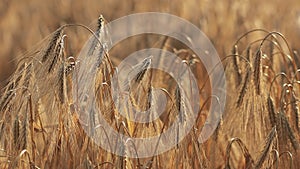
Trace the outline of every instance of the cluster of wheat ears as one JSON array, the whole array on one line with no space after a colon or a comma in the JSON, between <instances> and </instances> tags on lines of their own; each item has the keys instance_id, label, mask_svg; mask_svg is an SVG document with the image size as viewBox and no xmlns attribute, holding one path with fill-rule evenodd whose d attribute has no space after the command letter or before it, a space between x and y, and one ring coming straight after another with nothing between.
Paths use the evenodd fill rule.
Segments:
<instances>
[{"instance_id":1,"label":"cluster of wheat ears","mask_svg":"<svg viewBox=\"0 0 300 169\"><path fill-rule=\"evenodd\" d=\"M162 72L150 69L147 60L140 64L143 68L130 83L131 88L130 101L134 106L140 109L150 109L155 103L155 98L152 94L153 88L159 86L161 91L167 95L167 106L160 118L150 123L133 123L118 113L120 106L116 106L113 96L111 78L117 70L111 60L113 59L101 44L101 30L103 26L103 20L99 18L98 29L94 32L82 25L66 25L61 27L54 32L35 49L19 58L16 70L10 78L8 83L1 93L0 108L0 168L7 168L227 168L300 168L299 151L300 127L299 99L300 85L300 56L290 48L288 43L284 36L278 32L270 32L261 29L251 30L240 37L233 46L232 53L226 56L221 57L226 72L227 94L226 108L221 121L213 135L209 140L200 144L197 139L208 113L211 100L219 98L210 95L210 86L207 73L192 51L184 47L175 48L177 42L173 39L163 38L159 47L173 52L186 62L196 76L199 83L200 109L196 122L190 132L177 146L165 153L146 158L129 158L125 156L118 156L99 147L89 135L103 134L108 135L103 127L99 134L96 129L101 117L94 111L81 112L81 108L78 104L88 100L85 95L75 91L79 83L91 83L96 100L91 104L86 102L86 107L93 106L100 110L102 117L118 132L131 137L148 137L163 133L178 116L184 122L189 114L187 110L185 114L178 114L181 108L186 106L184 96L173 78ZM65 49L67 36L63 31L72 26L82 27L92 32L92 37L82 50L80 55L89 59L88 65L81 65L78 56L69 56ZM110 140L108 136L107 140L111 147L126 144L115 140ZM124 107L125 112L130 114L132 109ZM91 71L95 72L95 77L88 76ZM142 147L152 149L156 147Z\"/></svg>"}]
</instances>

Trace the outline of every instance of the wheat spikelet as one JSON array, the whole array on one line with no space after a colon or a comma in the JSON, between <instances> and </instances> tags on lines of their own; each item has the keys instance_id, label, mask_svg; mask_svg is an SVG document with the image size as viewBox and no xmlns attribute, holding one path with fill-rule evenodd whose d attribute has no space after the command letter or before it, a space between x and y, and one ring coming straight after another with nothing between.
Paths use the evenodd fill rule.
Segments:
<instances>
[{"instance_id":1,"label":"wheat spikelet","mask_svg":"<svg viewBox=\"0 0 300 169\"><path fill-rule=\"evenodd\" d=\"M252 70L249 70L246 75L243 85L240 92L239 91L239 95L237 103L237 107L241 106L241 105L243 101L243 99L245 95L247 90L250 77L251 71Z\"/></svg>"},{"instance_id":2,"label":"wheat spikelet","mask_svg":"<svg viewBox=\"0 0 300 169\"><path fill-rule=\"evenodd\" d=\"M255 60L254 63L254 79L255 87L257 95L260 95L260 78L261 74L260 76L261 72L261 61L262 53L261 49L259 49L256 54Z\"/></svg>"},{"instance_id":3,"label":"wheat spikelet","mask_svg":"<svg viewBox=\"0 0 300 169\"><path fill-rule=\"evenodd\" d=\"M238 65L237 57L238 55L238 46L236 45L234 45L232 50L232 54L234 55L233 59L233 63L234 69L237 75L237 85L239 85L241 81L242 77L241 79L241 75Z\"/></svg>"},{"instance_id":4,"label":"wheat spikelet","mask_svg":"<svg viewBox=\"0 0 300 169\"><path fill-rule=\"evenodd\" d=\"M299 149L299 143L296 137L295 136L295 135L292 128L291 127L288 122L286 123L288 131L287 132L290 140L294 149L297 150Z\"/></svg>"},{"instance_id":5,"label":"wheat spikelet","mask_svg":"<svg viewBox=\"0 0 300 169\"><path fill-rule=\"evenodd\" d=\"M284 114L282 112L282 117L281 115L283 125L284 125L285 130L284 133L285 133L289 136L288 137L290 140L294 149L297 150L299 149L299 144L296 138L292 128L291 127L288 121L288 120Z\"/></svg>"},{"instance_id":6,"label":"wheat spikelet","mask_svg":"<svg viewBox=\"0 0 300 169\"><path fill-rule=\"evenodd\" d=\"M283 118L284 114L280 111L277 115L276 122L276 126L278 133L279 139L286 140L286 135L284 133L286 130L285 125L283 125ZM281 142L278 143L282 144Z\"/></svg>"},{"instance_id":7,"label":"wheat spikelet","mask_svg":"<svg viewBox=\"0 0 300 169\"><path fill-rule=\"evenodd\" d=\"M140 63L136 65L131 69L133 70L129 72L129 77L126 82L125 80L125 84L124 86L130 91L129 96L129 100L134 107L146 108L149 103L148 104L149 88L151 87L151 71L149 71L149 69L151 62L151 57L149 57L145 59ZM147 73L148 72L150 73L150 77L149 78L145 78ZM145 91L147 95L145 99L143 93L145 93ZM134 73L134 71L138 71L138 73Z\"/></svg>"},{"instance_id":8,"label":"wheat spikelet","mask_svg":"<svg viewBox=\"0 0 300 169\"><path fill-rule=\"evenodd\" d=\"M14 82L10 82L9 86L8 87L4 93L1 100L0 105L0 110L5 110L8 106L12 100L15 96L16 95L15 90L15 86Z\"/></svg>"},{"instance_id":9,"label":"wheat spikelet","mask_svg":"<svg viewBox=\"0 0 300 169\"><path fill-rule=\"evenodd\" d=\"M291 102L292 110L294 114L295 118L295 124L296 128L300 133L300 126L299 117L300 119L299 108L297 102L297 101L294 91L292 94Z\"/></svg>"},{"instance_id":10,"label":"wheat spikelet","mask_svg":"<svg viewBox=\"0 0 300 169\"><path fill-rule=\"evenodd\" d=\"M88 52L89 57L90 56L93 55L94 51L100 48L101 48L101 47L98 40L101 36L101 35L103 32L104 24L105 20L103 16L101 14L98 19L98 23L96 33L95 32L96 37L93 37L93 39L91 43L91 46Z\"/></svg>"},{"instance_id":11,"label":"wheat spikelet","mask_svg":"<svg viewBox=\"0 0 300 169\"><path fill-rule=\"evenodd\" d=\"M264 148L257 161L254 168L256 169L260 169L262 166L268 155L270 151L271 147L273 141L276 136L276 127L273 127L267 138Z\"/></svg>"},{"instance_id":12,"label":"wheat spikelet","mask_svg":"<svg viewBox=\"0 0 300 169\"><path fill-rule=\"evenodd\" d=\"M274 50L274 43L272 40L269 44L269 56L271 64L272 66L274 62L273 54Z\"/></svg>"},{"instance_id":13,"label":"wheat spikelet","mask_svg":"<svg viewBox=\"0 0 300 169\"><path fill-rule=\"evenodd\" d=\"M101 65L103 60L103 58L104 54L105 56L105 52L103 48L99 48L99 52L97 58L96 64L95 64L98 69ZM103 63L104 63L103 66L104 64L106 68L107 68L106 64L107 62L106 58ZM108 70L110 69L105 69L104 73L105 71L106 74L110 74L106 72L110 71Z\"/></svg>"},{"instance_id":14,"label":"wheat spikelet","mask_svg":"<svg viewBox=\"0 0 300 169\"><path fill-rule=\"evenodd\" d=\"M271 97L269 96L267 100L267 104L269 116L271 124L272 127L276 126L276 116L273 102Z\"/></svg>"},{"instance_id":15,"label":"wheat spikelet","mask_svg":"<svg viewBox=\"0 0 300 169\"><path fill-rule=\"evenodd\" d=\"M27 64L25 63L21 65L19 69L17 69L16 74L17 76L14 81L16 87L20 86L18 85L20 84L22 85L23 84L22 81L23 79L24 81L23 77L25 77Z\"/></svg>"},{"instance_id":16,"label":"wheat spikelet","mask_svg":"<svg viewBox=\"0 0 300 169\"><path fill-rule=\"evenodd\" d=\"M107 55L107 49L109 41L109 37L107 37L107 33L105 29L104 28L105 20L103 16L101 14L98 19L98 25L95 36L92 37L91 44L88 51L88 56L92 56L93 55L98 58L97 59L95 66L98 68L100 67L104 56ZM107 61L110 66L111 62L108 57L105 58L107 58L106 62ZM105 72L109 70L105 69Z\"/></svg>"},{"instance_id":17,"label":"wheat spikelet","mask_svg":"<svg viewBox=\"0 0 300 169\"><path fill-rule=\"evenodd\" d=\"M59 83L58 87L58 91L59 99L62 104L65 103L66 91L66 80L65 76L66 78L65 72L66 74L65 69L65 65L66 64L62 63L60 68L58 72L58 80L59 78L58 83Z\"/></svg>"},{"instance_id":18,"label":"wheat spikelet","mask_svg":"<svg viewBox=\"0 0 300 169\"><path fill-rule=\"evenodd\" d=\"M27 129L28 117L27 112L25 112L25 116L23 120L21 131L22 132L21 134L20 141L23 141L19 144L21 144L22 151L23 150L27 148L27 140L28 134Z\"/></svg>"},{"instance_id":19,"label":"wheat spikelet","mask_svg":"<svg viewBox=\"0 0 300 169\"><path fill-rule=\"evenodd\" d=\"M53 59L50 64L48 71L48 73L52 72L60 59L64 59L64 39L66 36L67 35L62 35L61 39L60 37L60 42L56 48L55 49Z\"/></svg>"},{"instance_id":20,"label":"wheat spikelet","mask_svg":"<svg viewBox=\"0 0 300 169\"><path fill-rule=\"evenodd\" d=\"M184 112L185 113L183 109L183 103L184 105L182 98L183 100L182 96L183 97L180 90L180 87L177 83L175 90L175 105L178 113L179 123L184 123L185 121L185 116ZM180 128L178 124L177 131L177 136L176 140L177 144L177 149L179 148L179 144Z\"/></svg>"},{"instance_id":21,"label":"wheat spikelet","mask_svg":"<svg viewBox=\"0 0 300 169\"><path fill-rule=\"evenodd\" d=\"M28 88L30 84L31 78L33 77L32 73L33 75L33 63L31 63L27 65L26 68L24 81L23 86L28 89ZM25 93L25 90L24 91Z\"/></svg>"},{"instance_id":22,"label":"wheat spikelet","mask_svg":"<svg viewBox=\"0 0 300 169\"><path fill-rule=\"evenodd\" d=\"M151 85L148 89L147 93L147 97L146 110L149 110L149 113L147 115L147 121L146 125L148 128L150 124L149 120L150 122L150 116L152 112L151 111L151 110L153 106L152 107L153 95L152 89ZM155 128L155 125L154 126Z\"/></svg>"},{"instance_id":23,"label":"wheat spikelet","mask_svg":"<svg viewBox=\"0 0 300 169\"><path fill-rule=\"evenodd\" d=\"M151 58L150 57L143 60L141 65L137 65L140 66L136 68L139 70L142 70L139 72L138 73L135 77L134 80L136 83L142 82L141 81L145 75L147 70L148 70L151 63Z\"/></svg>"},{"instance_id":24,"label":"wheat spikelet","mask_svg":"<svg viewBox=\"0 0 300 169\"><path fill-rule=\"evenodd\" d=\"M246 59L250 61L250 59L252 55L252 51L250 46L249 46L246 51Z\"/></svg>"},{"instance_id":25,"label":"wheat spikelet","mask_svg":"<svg viewBox=\"0 0 300 169\"><path fill-rule=\"evenodd\" d=\"M175 105L177 109L179 118L179 122L182 123L186 120L186 116L184 110L183 106L184 107L183 97L180 89L180 87L177 83L175 90Z\"/></svg>"},{"instance_id":26,"label":"wheat spikelet","mask_svg":"<svg viewBox=\"0 0 300 169\"><path fill-rule=\"evenodd\" d=\"M277 125L275 126L279 126L276 128L280 128L280 137L284 138L284 141L287 135L288 137L288 138L292 144L292 145L295 150L299 149L299 144L291 127L285 114L281 112L277 115L279 116L278 118Z\"/></svg>"},{"instance_id":27,"label":"wheat spikelet","mask_svg":"<svg viewBox=\"0 0 300 169\"><path fill-rule=\"evenodd\" d=\"M51 40L42 58L42 62L44 63L48 58L48 56L52 54L55 48L57 48L58 44L59 46L60 38L62 37L63 31L63 27L61 27L55 31Z\"/></svg>"},{"instance_id":28,"label":"wheat spikelet","mask_svg":"<svg viewBox=\"0 0 300 169\"><path fill-rule=\"evenodd\" d=\"M13 131L13 137L14 143L18 150L19 145L18 143L20 135L20 125L18 116L17 116L14 122Z\"/></svg>"}]
</instances>

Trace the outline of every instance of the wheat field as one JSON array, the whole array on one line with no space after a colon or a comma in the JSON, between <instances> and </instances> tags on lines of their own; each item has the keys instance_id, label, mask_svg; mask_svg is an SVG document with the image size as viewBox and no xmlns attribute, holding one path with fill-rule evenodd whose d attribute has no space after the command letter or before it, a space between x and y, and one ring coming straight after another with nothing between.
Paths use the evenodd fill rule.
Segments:
<instances>
[{"instance_id":1,"label":"wheat field","mask_svg":"<svg viewBox=\"0 0 300 169\"><path fill-rule=\"evenodd\" d=\"M162 0L155 2L149 0L137 1L104 1L88 0L84 2L55 0L45 2L34 0L29 1L3 0L0 6L0 84L1 88L0 101L0 168L150 168L207 168L211 169L248 168L300 168L300 114L299 110L300 86L300 4L297 0L278 1L232 1ZM185 61L195 76L199 90L200 98L197 104L201 107L192 129L179 143L169 151L148 158L119 156L98 146L90 135L97 135L96 124L104 118L114 130L131 137L149 137L160 134L169 128L174 121L180 108L186 106L185 99L173 78L164 72L149 68L147 60L137 64L146 67L130 82L133 87L130 99L138 109L151 109L151 105L158 104L152 90L157 87L168 96L166 109L159 118L150 123L134 123L120 115L119 107L114 103L112 78L118 66L124 58L134 51L152 47L160 48L176 54L180 58ZM211 94L211 84L207 79L210 74L192 50L175 39L156 35L140 35L126 39L107 52L101 46L98 40L102 22L97 18L102 14L106 23L125 15L146 11L165 12L179 16L193 23L205 33L218 51L226 76L226 86L227 96L225 109L220 122L212 136L202 144L197 139L204 125L212 101L219 99ZM102 112L102 117L90 110L87 114L80 114L79 103L89 108L88 97L78 93L81 88L79 84L92 85L94 98L92 105ZM80 62L85 58L100 54L102 59L88 61L85 65ZM120 144L126 147L127 144L106 138L111 147L116 147ZM129 115L133 110L124 107L125 112ZM102 127L101 134L107 136L106 129ZM187 112L182 118L183 122L189 117ZM90 43L85 44L91 36ZM89 76L93 71L95 76ZM157 147L147 147L152 150Z\"/></svg>"}]
</instances>

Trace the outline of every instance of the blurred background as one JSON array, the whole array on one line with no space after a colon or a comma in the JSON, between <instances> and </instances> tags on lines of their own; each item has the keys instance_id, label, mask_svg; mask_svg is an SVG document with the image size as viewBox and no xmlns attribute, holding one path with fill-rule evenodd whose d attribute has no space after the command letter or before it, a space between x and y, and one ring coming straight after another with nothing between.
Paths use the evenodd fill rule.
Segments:
<instances>
[{"instance_id":1,"label":"blurred background","mask_svg":"<svg viewBox=\"0 0 300 169\"><path fill-rule=\"evenodd\" d=\"M108 22L118 18L132 13L152 11L170 13L184 18L196 25L208 36L218 51L221 57L229 53L234 42L239 36L248 31L255 28L262 28L270 31L274 30L279 31L284 34L294 49L300 49L300 1L296 0L288 0L284 1L276 0L271 1L247 0L240 0L236 1L232 0L223 1L213 0L187 0L183 1L179 0L136 0L122 1L112 0L108 1L100 0L87 0L83 1L67 0L54 0L50 1L30 0L26 1L12 0L1 0L0 7L0 42L1 46L0 51L0 89L6 84L6 80L13 71L16 64L16 57L21 57L25 52L34 48L36 44L43 40L60 26L67 23L80 23L89 26L95 23L99 15L102 14ZM72 37L68 39L70 55L77 55L89 35L86 31L75 30L71 33ZM133 47L137 45L136 44L129 45Z\"/></svg>"}]
</instances>

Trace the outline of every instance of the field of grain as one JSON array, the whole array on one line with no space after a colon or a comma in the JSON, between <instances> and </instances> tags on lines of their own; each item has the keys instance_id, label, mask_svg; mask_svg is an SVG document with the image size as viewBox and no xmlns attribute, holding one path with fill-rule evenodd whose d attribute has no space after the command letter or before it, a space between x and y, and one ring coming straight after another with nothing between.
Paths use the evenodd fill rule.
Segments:
<instances>
[{"instance_id":1,"label":"field of grain","mask_svg":"<svg viewBox=\"0 0 300 169\"><path fill-rule=\"evenodd\" d=\"M300 114L299 110L300 86L300 4L297 0L278 1L248 1L244 0L234 1L179 0L141 1L98 1L94 0L80 1L63 0L43 1L33 0L27 1L3 0L0 4L0 88L0 168L211 168L300 168ZM180 108L186 106L185 97L172 77L163 72L146 67L130 84L134 86L130 98L138 109L151 109L151 105L158 104L152 94L153 88L159 87L168 97L167 108L158 119L150 123L134 123L120 115L119 107L114 103L112 77L119 63L133 51L155 47L172 52L185 61L197 79L200 97L196 104L201 107L192 129L177 146L164 153L145 158L128 158L125 149L122 157L107 151L96 144L94 139L88 136L98 134L95 129L102 127L96 125L100 120L98 114L92 111L82 115L78 112L83 109L78 105L90 106L88 97L78 94L78 81L82 84L92 84L94 99L92 105L98 109L102 116L114 130L127 136L138 138L159 135L168 129L174 121ZM208 37L217 50L225 70L227 98L221 120L212 136L203 143L198 142L198 138L208 116L211 103L219 99L211 94L211 84L207 79L210 72L206 72L202 62L194 57L194 52L186 46L174 39L156 35L140 35L126 39L106 53L100 46L96 38L101 27L98 17L102 14L106 22L134 13L151 11L169 13L186 19L201 29ZM86 50L89 57L102 52L102 60L93 60L79 69L79 60L84 58ZM108 139L110 147L125 146L129 144ZM92 35L95 46L83 46ZM90 29L80 26L64 26L68 24L83 24ZM103 126L100 134L107 134ZM93 71L96 75L91 77L89 71ZM129 115L132 110L124 107Z\"/></svg>"}]
</instances>

